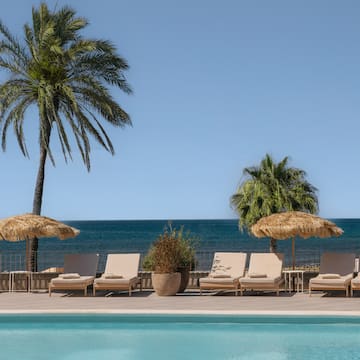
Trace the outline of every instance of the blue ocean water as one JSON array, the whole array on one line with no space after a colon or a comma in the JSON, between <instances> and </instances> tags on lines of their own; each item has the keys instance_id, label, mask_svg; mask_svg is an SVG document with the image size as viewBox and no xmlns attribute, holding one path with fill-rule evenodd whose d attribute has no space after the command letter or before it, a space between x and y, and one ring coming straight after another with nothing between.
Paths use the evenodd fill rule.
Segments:
<instances>
[{"instance_id":1,"label":"blue ocean water","mask_svg":"<svg viewBox=\"0 0 360 360\"><path fill-rule=\"evenodd\" d=\"M100 253L100 263L99 270L103 269L107 253L128 252L139 252L143 255L168 223L168 220L141 220L125 221L66 221L66 223L79 229L81 233L78 237L61 241L57 239L39 239L39 270L54 266L62 266L64 253ZM212 256L215 251L269 252L269 239L259 239L238 231L238 221L234 219L229 220L175 220L171 222L173 227L183 227L199 238L199 243L197 248L198 270L207 270L211 265ZM319 262L320 254L324 251L354 252L360 255L360 219L331 219L345 231L341 237L324 239L314 238L296 240L296 265L315 264ZM2 257L1 270L11 270L22 265L13 265L24 261L25 249L25 242L11 243L3 240L0 244L0 253ZM285 253L286 264L291 264L291 240L278 241L278 251ZM12 268L9 269L9 258L12 259Z\"/></svg>"}]
</instances>

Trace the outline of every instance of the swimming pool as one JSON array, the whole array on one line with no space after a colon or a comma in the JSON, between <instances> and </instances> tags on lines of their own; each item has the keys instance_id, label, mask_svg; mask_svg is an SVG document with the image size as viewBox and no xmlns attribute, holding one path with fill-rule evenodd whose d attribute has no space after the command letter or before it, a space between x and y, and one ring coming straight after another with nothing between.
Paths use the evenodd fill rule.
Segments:
<instances>
[{"instance_id":1,"label":"swimming pool","mask_svg":"<svg viewBox=\"0 0 360 360\"><path fill-rule=\"evenodd\" d=\"M286 359L360 359L360 318L350 317L311 317L195 316L105 315L0 315L0 359L53 360L103 360L114 359L141 360L214 359L228 360L247 359L267 359L271 360Z\"/></svg>"}]
</instances>

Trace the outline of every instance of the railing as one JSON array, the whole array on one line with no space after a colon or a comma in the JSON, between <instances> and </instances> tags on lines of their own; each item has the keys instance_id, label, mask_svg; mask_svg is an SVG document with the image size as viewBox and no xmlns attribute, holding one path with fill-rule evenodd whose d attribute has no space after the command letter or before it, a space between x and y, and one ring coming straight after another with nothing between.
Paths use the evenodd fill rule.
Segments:
<instances>
[{"instance_id":1,"label":"railing","mask_svg":"<svg viewBox=\"0 0 360 360\"><path fill-rule=\"evenodd\" d=\"M70 251L40 251L38 254L38 273L31 274L31 286L34 291L48 289L48 283L52 277L56 276L61 270L57 269L50 273L39 273L49 268L63 268L64 255ZM0 253L0 291L8 291L10 287L9 279L10 279L9 271L20 271L25 269L26 261L25 254L10 251ZM306 271L305 280L305 285L307 284L309 277L314 276L319 269L319 264L321 251L309 251L299 250L296 254L296 269L301 269ZM195 269L191 273L190 280L188 288L198 288L198 279L207 275L211 267L214 253L214 251L197 251L197 264ZM15 288L17 291L26 290L26 281L27 277L26 273L20 273L15 276ZM142 271L140 266L140 275L142 279L142 284L144 289L151 289L151 272ZM99 252L98 275L104 271L108 252ZM292 258L290 254L285 253L285 258L284 269L292 269ZM359 271L359 259L355 259L354 269L355 273ZM249 264L250 256L247 257L248 261L247 268Z\"/></svg>"},{"instance_id":2,"label":"railing","mask_svg":"<svg viewBox=\"0 0 360 360\"><path fill-rule=\"evenodd\" d=\"M25 254L12 251L8 251L0 253L0 271L14 271L25 270L26 266L26 261ZM63 267L63 261L65 253L66 255L70 251L38 251L38 271L42 271L50 268L59 267ZM307 251L301 250L296 253L296 268L299 268L307 270L312 270L318 268L320 261L320 251ZM214 251L203 250L201 251L197 251L196 256L197 262L194 270L199 271L207 271L211 268L214 252ZM108 252L99 252L99 257L98 272L103 272L105 268L106 259ZM292 265L292 258L290 254L285 253L285 260L284 267L289 269ZM140 265L145 254L145 253L141 253L141 258ZM250 258L248 255L248 262Z\"/></svg>"}]
</instances>

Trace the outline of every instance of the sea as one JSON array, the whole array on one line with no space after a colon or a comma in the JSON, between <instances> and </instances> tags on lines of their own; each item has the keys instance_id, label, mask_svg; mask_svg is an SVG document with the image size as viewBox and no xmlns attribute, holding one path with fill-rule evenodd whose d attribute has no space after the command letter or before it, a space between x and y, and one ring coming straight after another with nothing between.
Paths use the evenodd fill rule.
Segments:
<instances>
[{"instance_id":1,"label":"sea","mask_svg":"<svg viewBox=\"0 0 360 360\"><path fill-rule=\"evenodd\" d=\"M125 253L140 252L143 258L151 245L170 222L173 228L183 228L197 238L196 245L197 262L196 270L203 271L210 269L214 252L219 251L240 251L248 253L269 251L269 239L259 239L249 235L248 233L239 231L238 220L234 219L216 220L130 220L68 221L63 222L80 230L80 234L75 238L64 240L43 238L39 240L38 267L39 271L52 267L63 267L63 259L65 254L74 253L100 253L99 271L103 271L106 260L106 255L110 253ZM360 219L330 219L345 231L339 238L321 238L296 239L296 266L311 266L319 264L320 256L324 251L345 252L354 252L360 256ZM25 266L25 241L17 242L0 241L0 265L1 271L23 270ZM291 251L291 239L278 241L278 252L285 253L285 265L289 266L292 262Z\"/></svg>"}]
</instances>

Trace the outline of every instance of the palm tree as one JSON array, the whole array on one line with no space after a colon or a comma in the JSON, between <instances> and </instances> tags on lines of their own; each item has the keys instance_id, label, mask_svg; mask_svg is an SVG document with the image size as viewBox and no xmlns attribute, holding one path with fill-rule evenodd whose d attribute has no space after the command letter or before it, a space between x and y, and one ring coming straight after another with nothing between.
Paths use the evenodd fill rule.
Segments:
<instances>
[{"instance_id":1,"label":"palm tree","mask_svg":"<svg viewBox=\"0 0 360 360\"><path fill-rule=\"evenodd\" d=\"M12 125L20 148L24 156L29 157L23 129L26 111L33 105L37 106L39 119L39 133L40 158L33 200L33 214L41 214L46 162L48 157L54 166L55 163L50 146L51 136L57 134L65 160L72 159L72 147L68 134L71 133L86 167L90 171L90 137L94 138L107 151L114 155L114 147L100 120L119 127L131 124L130 117L114 99L110 92L111 88L117 88L130 95L131 91L123 72L129 68L127 62L116 53L116 49L109 41L83 38L80 33L88 24L86 19L77 16L74 10L68 7L64 7L57 11L50 11L44 2L32 10L32 24L24 25L24 41L20 42L12 35L2 22L0 22L0 67L8 72L9 78L0 85L0 123L2 127L2 147L5 152L8 128ZM37 239L33 239L30 252L36 256L38 244ZM31 271L36 269L36 259L32 258Z\"/></svg>"},{"instance_id":2,"label":"palm tree","mask_svg":"<svg viewBox=\"0 0 360 360\"><path fill-rule=\"evenodd\" d=\"M260 165L247 168L243 170L244 179L239 186L236 192L231 198L231 205L235 209L239 216L239 227L241 231L248 229L262 217L285 211L302 211L314 214L318 212L318 202L316 193L317 189L313 186L305 179L306 175L305 171L288 166L289 157L286 157L277 164L268 153L265 157L261 162ZM270 245L270 252L276 252L276 240L271 238Z\"/></svg>"}]
</instances>

